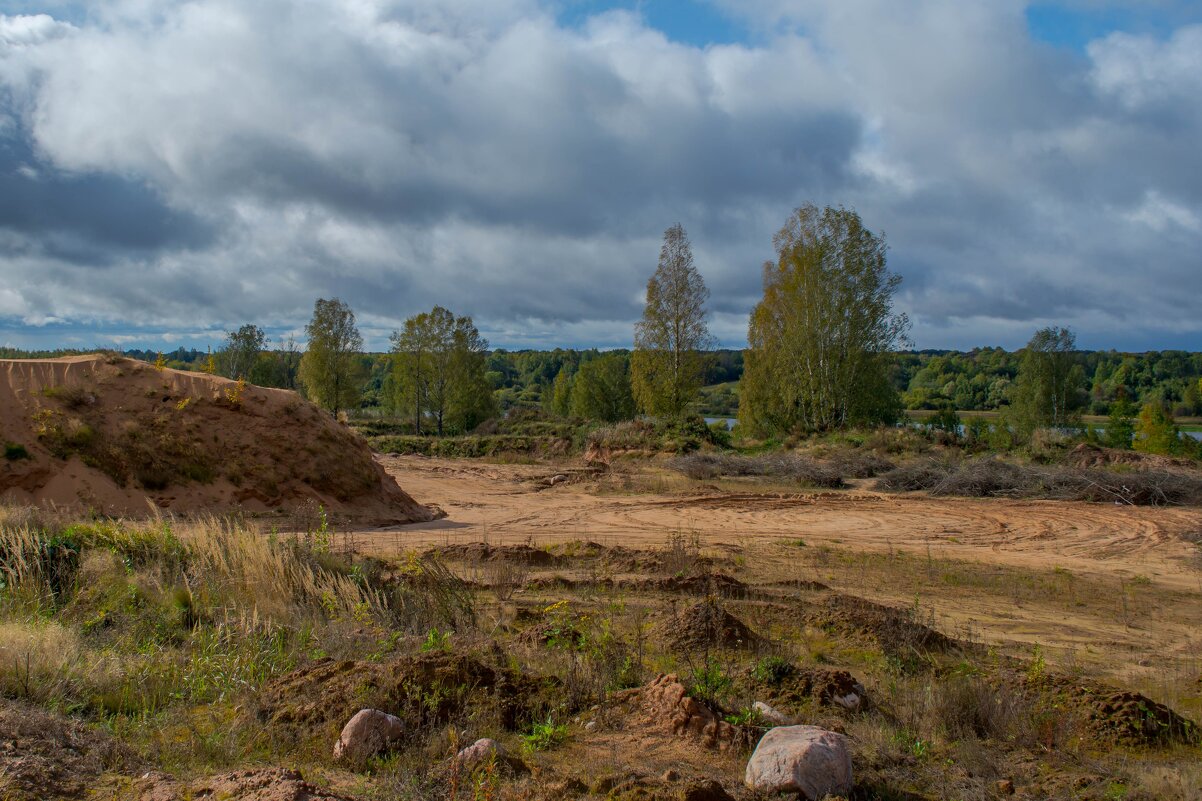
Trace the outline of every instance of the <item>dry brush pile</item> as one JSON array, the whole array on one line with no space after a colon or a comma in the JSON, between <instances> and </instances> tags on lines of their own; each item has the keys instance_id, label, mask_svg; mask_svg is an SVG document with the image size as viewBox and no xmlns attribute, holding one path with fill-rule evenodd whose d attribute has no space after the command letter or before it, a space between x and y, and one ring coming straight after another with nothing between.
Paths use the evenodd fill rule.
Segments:
<instances>
[{"instance_id":1,"label":"dry brush pile","mask_svg":"<svg viewBox=\"0 0 1202 801\"><path fill-rule=\"evenodd\" d=\"M877 486L893 492L926 491L933 495L972 497L1001 497L1099 502L1116 502L1135 505L1202 505L1202 476L1195 472L1160 469L1115 470L1019 464L993 457L960 461L926 459L916 460L898 467L879 477Z\"/></svg>"}]
</instances>

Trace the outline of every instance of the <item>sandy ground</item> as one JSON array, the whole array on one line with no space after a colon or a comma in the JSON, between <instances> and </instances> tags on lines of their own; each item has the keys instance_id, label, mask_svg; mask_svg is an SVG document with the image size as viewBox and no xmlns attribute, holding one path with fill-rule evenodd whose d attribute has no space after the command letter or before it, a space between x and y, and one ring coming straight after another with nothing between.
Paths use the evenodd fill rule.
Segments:
<instances>
[{"instance_id":1,"label":"sandy ground","mask_svg":"<svg viewBox=\"0 0 1202 801\"><path fill-rule=\"evenodd\" d=\"M494 544L532 543L540 546L575 539L660 549L675 532L699 539L702 546L743 554L737 573L747 582L812 578L867 597L930 608L942 629L1021 649L1042 648L1053 658L1090 664L1096 673L1143 687L1162 697L1191 692L1183 685L1202 680L1202 552L1181 535L1202 530L1202 509L1130 507L1071 502L931 498L919 495L895 496L859 489L830 492L773 492L752 486L698 484L650 467L626 466L624 475L545 487L548 478L570 468L407 457L383 457L383 465L419 502L436 504L448 514L445 520L358 533L358 546L384 555L411 548L486 540Z\"/></svg>"},{"instance_id":2,"label":"sandy ground","mask_svg":"<svg viewBox=\"0 0 1202 801\"><path fill-rule=\"evenodd\" d=\"M610 493L591 483L566 483L544 489L538 482L558 472L545 466L505 465L414 457L382 457L386 470L419 501L436 504L448 514L445 520L396 528L401 537L382 536L381 545L399 542L407 546L487 540L498 545L533 540L537 545L575 539L649 547L662 546L673 532L696 535L704 545L752 545L802 538L810 545L834 544L843 549L933 551L943 558L974 560L1038 569L1062 568L1084 575L1146 577L1179 590L1202 590L1198 548L1183 540L1182 533L1202 531L1202 509L1113 506L1075 502L936 498L890 495L863 490L786 493L708 490L704 485L678 492Z\"/></svg>"}]
</instances>

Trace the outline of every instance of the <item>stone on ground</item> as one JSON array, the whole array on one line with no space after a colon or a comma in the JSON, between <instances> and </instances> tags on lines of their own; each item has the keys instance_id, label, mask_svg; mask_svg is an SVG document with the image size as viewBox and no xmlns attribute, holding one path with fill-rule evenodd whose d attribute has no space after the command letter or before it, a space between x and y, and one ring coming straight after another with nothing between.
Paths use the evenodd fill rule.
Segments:
<instances>
[{"instance_id":1,"label":"stone on ground","mask_svg":"<svg viewBox=\"0 0 1202 801\"><path fill-rule=\"evenodd\" d=\"M362 709L351 718L343 728L333 750L335 761L359 767L369 759L385 751L403 735L403 723L398 717L375 709Z\"/></svg>"},{"instance_id":2,"label":"stone on ground","mask_svg":"<svg viewBox=\"0 0 1202 801\"><path fill-rule=\"evenodd\" d=\"M798 793L809 801L817 801L827 795L849 795L853 787L851 756L844 736L815 726L801 725L771 728L759 742L746 768L745 783L750 788L772 793L789 792Z\"/></svg>"}]
</instances>

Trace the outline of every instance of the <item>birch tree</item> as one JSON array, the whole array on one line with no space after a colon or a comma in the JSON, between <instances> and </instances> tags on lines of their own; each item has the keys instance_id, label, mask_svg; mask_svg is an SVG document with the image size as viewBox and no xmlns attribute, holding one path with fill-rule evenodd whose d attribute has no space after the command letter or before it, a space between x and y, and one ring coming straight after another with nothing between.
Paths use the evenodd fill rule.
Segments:
<instances>
[{"instance_id":1,"label":"birch tree","mask_svg":"<svg viewBox=\"0 0 1202 801\"><path fill-rule=\"evenodd\" d=\"M688 238L682 226L678 223L665 232L657 269L648 282L643 317L636 325L631 366L632 389L639 407L648 414L667 417L682 417L703 383L707 363L705 351L713 347L713 339L708 330L705 305L709 292L695 266Z\"/></svg>"},{"instance_id":2,"label":"birch tree","mask_svg":"<svg viewBox=\"0 0 1202 801\"><path fill-rule=\"evenodd\" d=\"M361 367L357 358L363 347L363 340L356 326L354 313L348 305L338 299L317 299L312 319L305 329L309 340L307 349L300 362L298 376L309 398L337 415L339 411L358 405L360 398Z\"/></svg>"},{"instance_id":3,"label":"birch tree","mask_svg":"<svg viewBox=\"0 0 1202 801\"><path fill-rule=\"evenodd\" d=\"M893 296L901 279L886 268L886 241L865 228L856 212L838 206L819 209L810 203L798 209L774 238L777 260L764 265L764 296L751 314L738 419L748 430L767 435L820 431L893 420L900 412L900 399L888 380L886 356L905 342L909 323L906 315L892 312Z\"/></svg>"}]
</instances>

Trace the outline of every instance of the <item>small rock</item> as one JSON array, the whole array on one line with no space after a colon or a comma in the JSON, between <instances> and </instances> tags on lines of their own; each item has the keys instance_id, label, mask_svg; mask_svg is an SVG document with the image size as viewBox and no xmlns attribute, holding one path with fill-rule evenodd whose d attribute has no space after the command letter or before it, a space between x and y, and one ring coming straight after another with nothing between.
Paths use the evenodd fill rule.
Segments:
<instances>
[{"instance_id":1,"label":"small rock","mask_svg":"<svg viewBox=\"0 0 1202 801\"><path fill-rule=\"evenodd\" d=\"M761 739L748 763L745 774L745 783L748 787L773 793L788 792L800 793L807 801L817 801L827 795L849 795L853 788L852 765L846 737L815 726L799 725L772 728Z\"/></svg>"},{"instance_id":2,"label":"small rock","mask_svg":"<svg viewBox=\"0 0 1202 801\"><path fill-rule=\"evenodd\" d=\"M776 726L790 725L796 722L792 718L788 716L766 703L761 701L756 701L753 705L753 709L758 712L760 717L766 722Z\"/></svg>"},{"instance_id":3,"label":"small rock","mask_svg":"<svg viewBox=\"0 0 1202 801\"><path fill-rule=\"evenodd\" d=\"M482 738L458 752L456 762L465 769L470 770L493 759L500 760L505 757L505 750L501 744L491 738Z\"/></svg>"},{"instance_id":4,"label":"small rock","mask_svg":"<svg viewBox=\"0 0 1202 801\"><path fill-rule=\"evenodd\" d=\"M678 781L680 778L679 772L674 769L669 769L662 775L661 780L666 783L670 783Z\"/></svg>"},{"instance_id":5,"label":"small rock","mask_svg":"<svg viewBox=\"0 0 1202 801\"><path fill-rule=\"evenodd\" d=\"M861 699L859 695L855 693L849 693L843 696L832 696L831 702L849 711L853 712L858 710L861 704Z\"/></svg>"},{"instance_id":6,"label":"small rock","mask_svg":"<svg viewBox=\"0 0 1202 801\"><path fill-rule=\"evenodd\" d=\"M589 720L584 726L584 730L589 733L594 732L598 727L598 723L594 720Z\"/></svg>"},{"instance_id":7,"label":"small rock","mask_svg":"<svg viewBox=\"0 0 1202 801\"><path fill-rule=\"evenodd\" d=\"M1015 792L1015 788L1012 780L1000 780L996 782L996 788L999 793L1005 795L1013 795Z\"/></svg>"},{"instance_id":8,"label":"small rock","mask_svg":"<svg viewBox=\"0 0 1202 801\"><path fill-rule=\"evenodd\" d=\"M520 759L509 754L502 744L490 738L481 738L471 745L461 750L455 757L455 761L463 770L470 772L492 761L499 767L504 765L519 775L529 772L528 766Z\"/></svg>"},{"instance_id":9,"label":"small rock","mask_svg":"<svg viewBox=\"0 0 1202 801\"><path fill-rule=\"evenodd\" d=\"M351 718L343 728L333 750L333 754L335 761L358 767L372 757L384 752L403 736L403 724L399 717L374 709L362 709Z\"/></svg>"}]
</instances>

